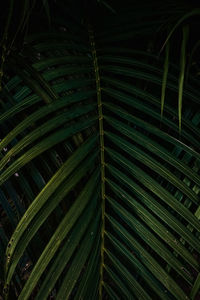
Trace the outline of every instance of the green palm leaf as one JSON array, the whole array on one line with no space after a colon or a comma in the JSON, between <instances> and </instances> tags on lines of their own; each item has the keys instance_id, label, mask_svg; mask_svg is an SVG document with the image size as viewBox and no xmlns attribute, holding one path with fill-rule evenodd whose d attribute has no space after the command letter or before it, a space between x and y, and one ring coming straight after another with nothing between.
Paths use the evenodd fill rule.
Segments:
<instances>
[{"instance_id":1,"label":"green palm leaf","mask_svg":"<svg viewBox=\"0 0 200 300\"><path fill-rule=\"evenodd\" d=\"M0 236L7 248L5 260L0 263L5 266L0 275L4 279L4 296L8 299L13 286L17 282L17 299L47 299L51 297L58 299L168 299L195 299L199 292L200 223L199 218L200 202L199 198L200 184L199 171L200 167L199 132L200 116L196 109L199 105L199 92L192 86L193 78L188 86L178 85L177 75L179 69L168 61L168 51L165 60L165 70L162 81L162 61L158 63L154 55L128 45L130 40L139 34L145 37L157 27L159 21L143 23L141 29L135 24L128 24L124 18L121 27L111 25L108 32L95 32L90 28L88 33L79 37L70 32L43 33L29 37L26 46L19 55L12 55L6 67L16 74L7 82L2 91L2 104L0 118L1 137L0 146L0 204L8 221L13 225L7 236L0 226ZM180 109L181 100L179 97L179 119L176 112L178 90L184 96L186 108ZM28 261L31 266L25 281L21 275ZM182 120L182 141L179 140L180 116ZM165 99L165 115L160 119L160 102L162 113ZM124 40L124 48L114 46ZM0 243L0 254L5 252ZM27 63L26 56L28 52L30 57Z\"/></svg>"}]
</instances>

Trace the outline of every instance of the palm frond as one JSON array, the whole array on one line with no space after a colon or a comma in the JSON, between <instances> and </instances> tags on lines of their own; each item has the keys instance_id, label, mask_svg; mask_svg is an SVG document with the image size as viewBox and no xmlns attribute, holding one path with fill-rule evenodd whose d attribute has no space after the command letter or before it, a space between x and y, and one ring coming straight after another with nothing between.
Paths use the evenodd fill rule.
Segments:
<instances>
[{"instance_id":1,"label":"palm frond","mask_svg":"<svg viewBox=\"0 0 200 300\"><path fill-rule=\"evenodd\" d=\"M133 46L132 38L145 37L157 27L161 20L148 20L141 25L131 23L123 17L120 32L113 15L109 21L109 31L89 27L89 33L78 36L71 31L47 33L30 36L23 50L17 55L12 54L6 68L10 78L4 85L2 92L0 123L1 134L0 149L0 212L3 216L0 229L0 255L5 252L6 260L0 259L1 266L5 265L5 272L0 272L0 277L4 281L4 297L8 299L13 292L18 299L46 299L50 297L58 299L154 299L194 299L199 295L200 219L199 193L200 189L199 171L200 167L199 138L200 115L196 108L199 107L199 91L195 89L196 79L191 77L189 84L178 86L179 65L169 62L168 49L164 61L165 71L163 76L163 59L149 52L146 43L142 49ZM177 115L177 95L180 90L184 97L184 105ZM184 35L182 49L182 73L186 72L184 65L186 35ZM179 140L180 116L182 120L182 140ZM165 115L160 120L160 107L162 112L165 98ZM130 11L130 17L137 14ZM9 224L8 231L3 230Z\"/></svg>"}]
</instances>

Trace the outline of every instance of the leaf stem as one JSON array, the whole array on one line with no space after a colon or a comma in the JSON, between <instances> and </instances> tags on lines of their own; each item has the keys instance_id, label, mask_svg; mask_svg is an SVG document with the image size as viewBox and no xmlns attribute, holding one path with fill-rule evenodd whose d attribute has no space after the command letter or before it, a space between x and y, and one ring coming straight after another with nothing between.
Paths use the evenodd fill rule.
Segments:
<instances>
[{"instance_id":1,"label":"leaf stem","mask_svg":"<svg viewBox=\"0 0 200 300\"><path fill-rule=\"evenodd\" d=\"M105 222L105 167L104 146L104 137L103 120L102 101L101 96L101 92L100 77L98 63L97 55L95 45L93 30L89 29L89 34L91 46L92 54L93 61L95 74L96 84L97 95L98 109L99 122L100 142L100 149L101 171L101 192L102 204L101 202L102 208L102 218L101 239L101 255L100 272L99 293L99 299L102 299L103 276L104 258L104 244Z\"/></svg>"}]
</instances>

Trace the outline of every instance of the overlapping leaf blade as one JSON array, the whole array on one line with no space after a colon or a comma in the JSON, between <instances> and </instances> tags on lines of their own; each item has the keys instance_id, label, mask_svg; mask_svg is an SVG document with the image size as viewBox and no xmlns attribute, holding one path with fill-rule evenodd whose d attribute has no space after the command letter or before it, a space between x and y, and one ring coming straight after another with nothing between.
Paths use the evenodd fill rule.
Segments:
<instances>
[{"instance_id":1,"label":"overlapping leaf blade","mask_svg":"<svg viewBox=\"0 0 200 300\"><path fill-rule=\"evenodd\" d=\"M198 292L200 267L199 263L200 247L199 239L200 225L198 218L199 204L199 159L199 119L194 111L182 114L182 141L179 140L179 128L177 120L173 118L176 111L173 102L178 93L177 70L169 69L167 82L164 81L166 114L162 119L163 130L160 126L160 92L162 88L161 71L159 66L151 64L148 60L151 56L142 50L107 48L102 44L129 39L138 34L138 29L133 27L133 32L117 32L115 27L110 29L114 34L111 40L108 33L97 34L96 45L92 44L92 54L87 39L81 37L80 48L78 37L69 33L57 34L44 34L30 38L29 42L35 53L40 53L39 58L32 57L30 67L13 57L16 64L13 69L18 75L7 84L7 92L2 95L9 98L9 105L4 107L0 119L3 135L0 145L2 156L0 162L1 173L0 178L4 208L8 218L12 219L14 215L12 203L6 201L5 184L16 186L17 179L19 190L23 187L26 198L26 210L11 237L6 251L5 294L8 298L8 287L17 275L21 260L27 255L33 260L34 264L28 279L20 290L19 299L28 299L32 295L38 300L46 299L54 290L56 299L70 298L97 299L100 289L104 298L115 299L127 298L134 299L188 299L190 292L193 298ZM184 97L199 107L199 92L190 89L183 89ZM36 253L31 252L31 244L35 239L39 241L48 224L47 236ZM139 32L145 35L154 28L156 21L148 31L146 22ZM4 129L6 122L10 123L8 130ZM101 167L105 168L104 178L101 172ZM172 99L168 102L168 90ZM102 199L106 200L102 208ZM187 289L183 289L182 280ZM26 175L29 167L31 173ZM102 100L97 104L97 98Z\"/></svg>"}]
</instances>

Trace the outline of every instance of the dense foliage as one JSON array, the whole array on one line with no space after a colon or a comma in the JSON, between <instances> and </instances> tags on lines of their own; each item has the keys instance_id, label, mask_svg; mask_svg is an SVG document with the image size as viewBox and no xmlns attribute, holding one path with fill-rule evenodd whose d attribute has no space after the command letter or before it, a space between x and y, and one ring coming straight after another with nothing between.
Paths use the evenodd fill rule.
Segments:
<instances>
[{"instance_id":1,"label":"dense foliage","mask_svg":"<svg viewBox=\"0 0 200 300\"><path fill-rule=\"evenodd\" d=\"M0 298L7 299L145 299L200 299L200 198L200 140L199 41L197 36L200 10L194 3L178 2L143 1L139 3L132 1L33 1L25 0L18 3L11 0L2 12L1 37L0 152Z\"/></svg>"}]
</instances>

